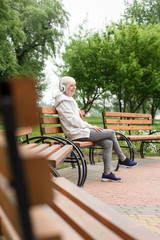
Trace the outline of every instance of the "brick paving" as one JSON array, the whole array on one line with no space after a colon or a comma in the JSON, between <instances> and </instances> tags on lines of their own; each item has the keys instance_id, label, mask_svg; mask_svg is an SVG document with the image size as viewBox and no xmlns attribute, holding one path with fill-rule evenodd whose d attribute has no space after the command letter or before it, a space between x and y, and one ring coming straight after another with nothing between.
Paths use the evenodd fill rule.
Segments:
<instances>
[{"instance_id":1,"label":"brick paving","mask_svg":"<svg viewBox=\"0 0 160 240\"><path fill-rule=\"evenodd\" d=\"M132 168L120 168L116 175L122 178L122 182L114 183L116 182L101 182L101 175L103 171L103 163L96 163L96 165L88 165L88 174L86 182L83 189L90 193L109 205L117 211L121 213L149 229L155 233L160 237L160 157L149 157L144 159L135 159L139 163L138 167ZM62 169L60 174L68 179L76 184L76 172L73 168ZM112 171L114 171L116 165L116 161L112 161Z\"/></svg>"}]
</instances>

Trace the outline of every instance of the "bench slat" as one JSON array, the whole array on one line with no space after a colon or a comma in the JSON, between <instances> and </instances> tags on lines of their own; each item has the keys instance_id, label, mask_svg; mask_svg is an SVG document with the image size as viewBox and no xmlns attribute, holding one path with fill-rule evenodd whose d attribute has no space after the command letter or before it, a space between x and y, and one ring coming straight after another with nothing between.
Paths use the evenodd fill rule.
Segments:
<instances>
[{"instance_id":1,"label":"bench slat","mask_svg":"<svg viewBox=\"0 0 160 240\"><path fill-rule=\"evenodd\" d=\"M54 167L57 167L59 164L66 156L68 154L73 150L73 146L71 145L64 145L63 147L54 153L50 156L49 155L48 159Z\"/></svg>"},{"instance_id":2,"label":"bench slat","mask_svg":"<svg viewBox=\"0 0 160 240\"><path fill-rule=\"evenodd\" d=\"M5 213L1 207L0 208L0 234L4 237L5 237L6 240L21 240L20 237L13 226L8 218L8 217Z\"/></svg>"},{"instance_id":3,"label":"bench slat","mask_svg":"<svg viewBox=\"0 0 160 240\"><path fill-rule=\"evenodd\" d=\"M72 141L81 148L82 147L88 147L86 146L90 147L88 146L93 146L96 144L94 142L88 141L83 141L85 142L81 141Z\"/></svg>"},{"instance_id":4,"label":"bench slat","mask_svg":"<svg viewBox=\"0 0 160 240\"><path fill-rule=\"evenodd\" d=\"M22 147L24 150L28 150L38 146L38 144L36 143L29 143L31 144L28 144L24 145L22 144L18 147Z\"/></svg>"},{"instance_id":5,"label":"bench slat","mask_svg":"<svg viewBox=\"0 0 160 240\"><path fill-rule=\"evenodd\" d=\"M52 182L53 187L58 191L74 202L86 211L93 216L107 227L110 229L123 239L127 239L150 240L150 239L155 240L153 239L158 240L158 237L156 236L151 232L147 229L134 222L134 225L131 220L117 212L109 206L104 203L92 195L89 194L85 191L84 193L83 189L78 188L73 184L66 179L61 177L62 178L55 178Z\"/></svg>"},{"instance_id":6,"label":"bench slat","mask_svg":"<svg viewBox=\"0 0 160 240\"><path fill-rule=\"evenodd\" d=\"M106 117L119 117L134 118L151 118L151 115L149 114L132 113L115 112L103 112L103 116Z\"/></svg>"},{"instance_id":7,"label":"bench slat","mask_svg":"<svg viewBox=\"0 0 160 240\"><path fill-rule=\"evenodd\" d=\"M109 126L105 126L106 129L119 130L152 130L152 126L119 126L111 125Z\"/></svg>"},{"instance_id":8,"label":"bench slat","mask_svg":"<svg viewBox=\"0 0 160 240\"><path fill-rule=\"evenodd\" d=\"M40 153L43 157L47 158L60 149L61 149L61 146L57 144L55 145L53 145L47 148L40 152Z\"/></svg>"},{"instance_id":9,"label":"bench slat","mask_svg":"<svg viewBox=\"0 0 160 240\"><path fill-rule=\"evenodd\" d=\"M57 114L56 108L46 107L40 107L40 114Z\"/></svg>"},{"instance_id":10,"label":"bench slat","mask_svg":"<svg viewBox=\"0 0 160 240\"><path fill-rule=\"evenodd\" d=\"M91 240L97 239L106 240L106 238L109 239L116 240L120 240L120 239L117 235L107 228L97 220L91 215L81 208L76 204L59 192L55 190L55 195L53 203L51 207L61 216L85 239L93 239Z\"/></svg>"},{"instance_id":11,"label":"bench slat","mask_svg":"<svg viewBox=\"0 0 160 240\"><path fill-rule=\"evenodd\" d=\"M50 146L50 144L44 143L45 144L41 144L35 147L30 150L31 153L38 153L46 149Z\"/></svg>"},{"instance_id":12,"label":"bench slat","mask_svg":"<svg viewBox=\"0 0 160 240\"><path fill-rule=\"evenodd\" d=\"M45 205L41 205L33 207L32 208L30 212L31 217L33 222L35 235L39 238L37 239L46 240L57 240L61 239L66 240L82 240L82 238L77 234L75 230L70 227L57 213L52 210L52 208L47 205L43 204ZM48 238L46 238L43 237L48 236Z\"/></svg>"},{"instance_id":13,"label":"bench slat","mask_svg":"<svg viewBox=\"0 0 160 240\"><path fill-rule=\"evenodd\" d=\"M105 124L128 124L139 125L152 124L152 121L150 120L126 120L112 119L106 119L104 120Z\"/></svg>"},{"instance_id":14,"label":"bench slat","mask_svg":"<svg viewBox=\"0 0 160 240\"><path fill-rule=\"evenodd\" d=\"M127 137L131 140L133 141L133 140L137 141L136 140L138 141L145 140L159 140L160 139L160 135L128 135Z\"/></svg>"},{"instance_id":15,"label":"bench slat","mask_svg":"<svg viewBox=\"0 0 160 240\"><path fill-rule=\"evenodd\" d=\"M22 128L17 128L16 131L15 136L16 134L16 137L20 136L24 136L32 133L32 128L30 127L20 127Z\"/></svg>"},{"instance_id":16,"label":"bench slat","mask_svg":"<svg viewBox=\"0 0 160 240\"><path fill-rule=\"evenodd\" d=\"M60 124L60 122L59 118L53 117L42 117L41 119L41 123L44 124Z\"/></svg>"},{"instance_id":17,"label":"bench slat","mask_svg":"<svg viewBox=\"0 0 160 240\"><path fill-rule=\"evenodd\" d=\"M62 127L44 127L42 128L43 134L50 134L63 133L62 129L60 128Z\"/></svg>"},{"instance_id":18,"label":"bench slat","mask_svg":"<svg viewBox=\"0 0 160 240\"><path fill-rule=\"evenodd\" d=\"M18 211L16 201L14 189L10 186L9 182L0 175L0 202L3 209L3 210L12 224L14 228L20 237L22 238L22 233L21 226L20 224Z\"/></svg>"}]
</instances>

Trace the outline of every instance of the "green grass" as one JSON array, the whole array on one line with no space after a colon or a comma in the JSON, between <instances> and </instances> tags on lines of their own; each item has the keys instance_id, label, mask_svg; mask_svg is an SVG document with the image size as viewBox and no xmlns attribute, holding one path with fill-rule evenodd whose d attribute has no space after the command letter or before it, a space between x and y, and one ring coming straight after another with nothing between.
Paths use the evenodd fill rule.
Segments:
<instances>
[{"instance_id":1,"label":"green grass","mask_svg":"<svg viewBox=\"0 0 160 240\"><path fill-rule=\"evenodd\" d=\"M144 150L146 150L146 154L147 156L160 155L160 149L159 144L149 144L147 148ZM99 126L103 128L103 121L102 117L86 117L87 122L93 125L95 125ZM140 157L139 151L140 145L141 142L132 142L133 145L135 150L135 157ZM31 135L28 137L32 138L30 137L40 136L40 130L38 125L37 127L33 127L33 131ZM160 120L155 120L153 126L153 131L160 131ZM19 137L18 142L24 141L23 140L26 138L24 137L20 138ZM88 149L84 149L84 154L88 155ZM133 133L139 135L140 133L143 134L144 132L135 131L137 132ZM123 135L128 134L128 133L123 131ZM2 125L1 124L0 129L3 129ZM59 134L60 136L64 136L63 134ZM52 133L51 136L53 135ZM97 157L98 159L98 154ZM158 134L160 134L159 132Z\"/></svg>"}]
</instances>

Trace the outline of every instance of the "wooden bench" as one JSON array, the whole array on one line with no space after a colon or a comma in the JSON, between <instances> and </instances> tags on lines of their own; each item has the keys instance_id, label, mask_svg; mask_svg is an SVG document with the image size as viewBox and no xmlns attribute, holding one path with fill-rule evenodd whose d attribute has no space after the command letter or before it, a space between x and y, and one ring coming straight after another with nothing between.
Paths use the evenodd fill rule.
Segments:
<instances>
[{"instance_id":1,"label":"wooden bench","mask_svg":"<svg viewBox=\"0 0 160 240\"><path fill-rule=\"evenodd\" d=\"M39 108L40 124L40 131L42 136L52 134L61 134L63 133L60 122L58 114L55 107L41 107ZM94 164L94 156L93 151L95 144L94 142L90 141L71 141L76 144L80 149L89 148L89 159L91 164ZM84 110L81 110L82 115L85 116L85 114ZM84 120L85 122L85 117Z\"/></svg>"},{"instance_id":2,"label":"wooden bench","mask_svg":"<svg viewBox=\"0 0 160 240\"><path fill-rule=\"evenodd\" d=\"M103 112L102 114L103 118L104 128L108 129L112 129L114 130L119 134L118 139L121 140L125 140L127 143L130 152L131 158L133 161L134 159L134 154L133 147L131 143L133 141L141 141L140 152L142 158L144 158L144 144L146 143L150 143L150 142L154 143L155 140L160 140L160 136L159 134L157 135L160 131L152 131L152 123L151 116L150 114L132 113L111 112ZM141 130L146 132L146 134L141 134L140 132ZM125 134L123 134L116 131L124 131L125 131ZM125 136L127 139L123 138ZM130 140L129 141L129 142L126 141Z\"/></svg>"},{"instance_id":3,"label":"wooden bench","mask_svg":"<svg viewBox=\"0 0 160 240\"><path fill-rule=\"evenodd\" d=\"M5 134L0 136L0 153L1 157L0 166L0 238L7 240L54 240L65 239L63 240L94 239L101 240L106 239L119 240L123 239L136 240L158 240L159 238L151 232L118 213L102 202L67 180L63 178L55 178L51 177L47 158L42 154L27 147L20 147L16 144L15 129L14 123L16 119L17 127L25 127L33 124L34 117L27 123L25 119L17 117L17 112L14 107L14 116L12 110L12 98L8 97L7 101L2 102L0 110L4 118ZM22 103L23 107L18 110L26 109ZM31 100L30 104L34 104ZM30 111L27 113L35 113Z\"/></svg>"},{"instance_id":4,"label":"wooden bench","mask_svg":"<svg viewBox=\"0 0 160 240\"><path fill-rule=\"evenodd\" d=\"M77 177L77 185L79 186L83 186L87 176L87 167L85 159L83 154L81 150L71 141L63 137L53 136L38 136L29 138L29 134L31 134L33 130L28 131L28 128L24 129L18 129L16 136L27 136L27 140L25 140L20 144L22 145L27 143L28 144L22 147L24 147L28 149L31 148L33 152L40 152L48 159L51 171L55 176L59 177L60 175L58 170L57 170L59 166L63 163L69 163L73 164L77 166L77 170L75 170Z\"/></svg>"}]
</instances>

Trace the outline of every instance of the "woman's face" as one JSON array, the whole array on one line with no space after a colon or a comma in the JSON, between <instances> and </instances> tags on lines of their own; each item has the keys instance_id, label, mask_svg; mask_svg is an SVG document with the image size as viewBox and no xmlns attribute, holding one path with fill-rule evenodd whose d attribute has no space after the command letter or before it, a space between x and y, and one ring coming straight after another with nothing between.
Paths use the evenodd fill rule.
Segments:
<instances>
[{"instance_id":1,"label":"woman's face","mask_svg":"<svg viewBox=\"0 0 160 240\"><path fill-rule=\"evenodd\" d=\"M72 83L67 89L65 93L67 96L72 97L75 92L76 88L76 84L74 83Z\"/></svg>"}]
</instances>

